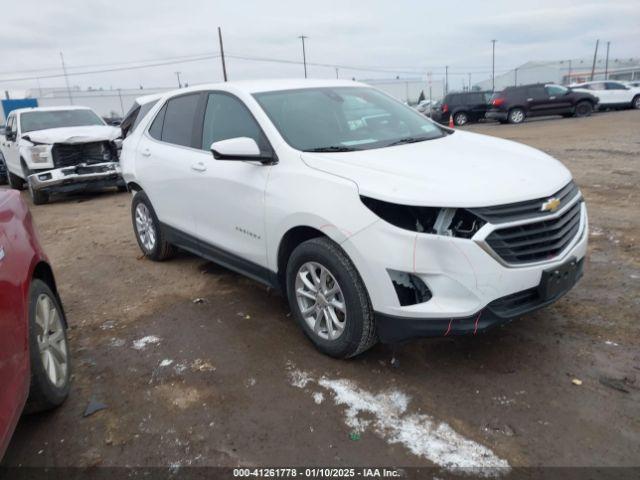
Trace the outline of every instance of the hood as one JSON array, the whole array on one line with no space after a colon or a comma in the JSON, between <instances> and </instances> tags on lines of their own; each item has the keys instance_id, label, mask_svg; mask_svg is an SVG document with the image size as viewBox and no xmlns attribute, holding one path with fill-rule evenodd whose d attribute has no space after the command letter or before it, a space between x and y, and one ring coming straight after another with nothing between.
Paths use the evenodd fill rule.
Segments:
<instances>
[{"instance_id":1,"label":"hood","mask_svg":"<svg viewBox=\"0 0 640 480\"><path fill-rule=\"evenodd\" d=\"M94 126L84 126L56 128L34 131L25 133L22 137L27 137L34 142L48 144L58 143L73 144L114 140L121 135L120 129L116 127L104 125L98 125Z\"/></svg>"},{"instance_id":2,"label":"hood","mask_svg":"<svg viewBox=\"0 0 640 480\"><path fill-rule=\"evenodd\" d=\"M361 195L405 205L444 207L483 207L517 202L550 196L571 181L571 174L561 163L550 156L533 148L514 142L467 132L458 131L439 139L391 147L354 152L334 153L302 153L302 159L309 167L352 180L356 183Z\"/></svg>"}]
</instances>

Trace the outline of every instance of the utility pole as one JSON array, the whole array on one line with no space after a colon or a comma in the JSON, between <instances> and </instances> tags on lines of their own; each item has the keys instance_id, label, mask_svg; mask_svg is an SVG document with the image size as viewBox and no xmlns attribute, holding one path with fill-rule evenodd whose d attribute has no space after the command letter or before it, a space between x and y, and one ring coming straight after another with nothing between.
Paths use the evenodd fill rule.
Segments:
<instances>
[{"instance_id":1,"label":"utility pole","mask_svg":"<svg viewBox=\"0 0 640 480\"><path fill-rule=\"evenodd\" d=\"M118 88L118 92L121 109L122 115L124 118L124 110L122 97L121 90L122 89Z\"/></svg>"},{"instance_id":2,"label":"utility pole","mask_svg":"<svg viewBox=\"0 0 640 480\"><path fill-rule=\"evenodd\" d=\"M608 71L609 55L610 43L608 40L607 43L606 55L605 68L605 80L608 80Z\"/></svg>"},{"instance_id":3,"label":"utility pole","mask_svg":"<svg viewBox=\"0 0 640 480\"><path fill-rule=\"evenodd\" d=\"M178 88L182 88L181 79L180 81L180 76L181 72L177 71L175 72L174 72L177 77L178 84Z\"/></svg>"},{"instance_id":4,"label":"utility pole","mask_svg":"<svg viewBox=\"0 0 640 480\"><path fill-rule=\"evenodd\" d=\"M445 96L448 92L448 66L445 66L445 84L444 86Z\"/></svg>"},{"instance_id":5,"label":"utility pole","mask_svg":"<svg viewBox=\"0 0 640 480\"><path fill-rule=\"evenodd\" d=\"M590 77L590 81L593 81L594 77L595 69L596 62L598 49L599 43L599 38L596 42L596 43L593 60L591 73Z\"/></svg>"},{"instance_id":6,"label":"utility pole","mask_svg":"<svg viewBox=\"0 0 640 480\"><path fill-rule=\"evenodd\" d=\"M428 72L428 76L429 90L429 99L430 103L429 104L429 108L431 109L433 103L432 100L432 72Z\"/></svg>"},{"instance_id":7,"label":"utility pole","mask_svg":"<svg viewBox=\"0 0 640 480\"><path fill-rule=\"evenodd\" d=\"M65 80L66 87L70 104L73 104L73 100L68 78L66 67L64 60L63 54L64 53L60 52L60 56L61 60L62 68Z\"/></svg>"},{"instance_id":8,"label":"utility pole","mask_svg":"<svg viewBox=\"0 0 640 480\"><path fill-rule=\"evenodd\" d=\"M307 73L306 56L305 45L305 41L308 37L304 35L301 35L297 38L300 38L302 42L303 63L304 65L304 74L305 80L307 77Z\"/></svg>"},{"instance_id":9,"label":"utility pole","mask_svg":"<svg viewBox=\"0 0 640 480\"><path fill-rule=\"evenodd\" d=\"M220 50L221 60L222 64L223 76L224 81L227 82L228 78L227 77L227 73L226 68L225 59L221 29L219 26L218 28L219 46Z\"/></svg>"},{"instance_id":10,"label":"utility pole","mask_svg":"<svg viewBox=\"0 0 640 480\"><path fill-rule=\"evenodd\" d=\"M335 67L336 79L339 79L339 68L337 67Z\"/></svg>"},{"instance_id":11,"label":"utility pole","mask_svg":"<svg viewBox=\"0 0 640 480\"><path fill-rule=\"evenodd\" d=\"M492 44L492 93L495 92L495 45L496 41L497 40L493 39L491 40Z\"/></svg>"},{"instance_id":12,"label":"utility pole","mask_svg":"<svg viewBox=\"0 0 640 480\"><path fill-rule=\"evenodd\" d=\"M568 68L568 80L567 84L571 84L572 65L572 59L568 60L569 67Z\"/></svg>"},{"instance_id":13,"label":"utility pole","mask_svg":"<svg viewBox=\"0 0 640 480\"><path fill-rule=\"evenodd\" d=\"M517 84L518 70L517 66L514 70L515 75L514 86L517 86Z\"/></svg>"},{"instance_id":14,"label":"utility pole","mask_svg":"<svg viewBox=\"0 0 640 480\"><path fill-rule=\"evenodd\" d=\"M471 91L472 89L472 85L471 78L472 74L470 71L468 74L468 90Z\"/></svg>"}]
</instances>

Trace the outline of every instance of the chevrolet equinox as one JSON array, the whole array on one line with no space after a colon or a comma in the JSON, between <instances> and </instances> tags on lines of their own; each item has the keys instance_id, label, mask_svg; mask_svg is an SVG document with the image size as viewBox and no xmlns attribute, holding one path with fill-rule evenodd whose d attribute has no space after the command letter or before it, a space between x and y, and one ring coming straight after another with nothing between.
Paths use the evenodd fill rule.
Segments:
<instances>
[{"instance_id":1,"label":"chevrolet equinox","mask_svg":"<svg viewBox=\"0 0 640 480\"><path fill-rule=\"evenodd\" d=\"M123 175L132 193L132 225L141 250L150 260L167 260L178 246L282 291L301 329L321 352L344 359L361 353L377 341L396 342L418 337L475 334L552 303L572 288L581 276L587 245L587 211L580 191L565 166L547 154L514 142L443 127L372 87L351 81L275 80L236 82L193 87L170 92L157 101L125 139L121 159Z\"/></svg>"}]
</instances>

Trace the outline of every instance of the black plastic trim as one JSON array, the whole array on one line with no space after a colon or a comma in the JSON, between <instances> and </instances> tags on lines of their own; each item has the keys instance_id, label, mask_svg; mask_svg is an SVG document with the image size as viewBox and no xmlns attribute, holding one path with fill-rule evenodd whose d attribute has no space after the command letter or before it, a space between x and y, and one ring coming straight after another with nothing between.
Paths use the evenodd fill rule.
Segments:
<instances>
[{"instance_id":1,"label":"black plastic trim","mask_svg":"<svg viewBox=\"0 0 640 480\"><path fill-rule=\"evenodd\" d=\"M170 243L189 252L202 257L261 283L275 290L280 291L280 285L278 279L277 273L240 257L221 248L205 242L166 224L161 223L161 228L166 240Z\"/></svg>"},{"instance_id":2,"label":"black plastic trim","mask_svg":"<svg viewBox=\"0 0 640 480\"><path fill-rule=\"evenodd\" d=\"M429 337L457 336L481 333L500 325L508 323L517 318L553 304L572 289L582 276L584 259L578 262L578 268L574 282L567 289L551 299L543 300L540 295L541 285L499 298L470 316L454 318L416 318L396 316L375 312L376 326L379 339L383 343L397 343L416 338Z\"/></svg>"}]
</instances>

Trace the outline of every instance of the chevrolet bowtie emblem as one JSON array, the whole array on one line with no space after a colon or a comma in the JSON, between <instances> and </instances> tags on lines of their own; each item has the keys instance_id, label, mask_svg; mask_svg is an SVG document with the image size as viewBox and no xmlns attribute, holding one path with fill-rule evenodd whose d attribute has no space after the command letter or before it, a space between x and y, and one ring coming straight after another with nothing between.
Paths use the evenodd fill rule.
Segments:
<instances>
[{"instance_id":1,"label":"chevrolet bowtie emblem","mask_svg":"<svg viewBox=\"0 0 640 480\"><path fill-rule=\"evenodd\" d=\"M543 203L541 207L541 211L546 212L555 212L559 207L562 201L554 197L552 197Z\"/></svg>"}]
</instances>

